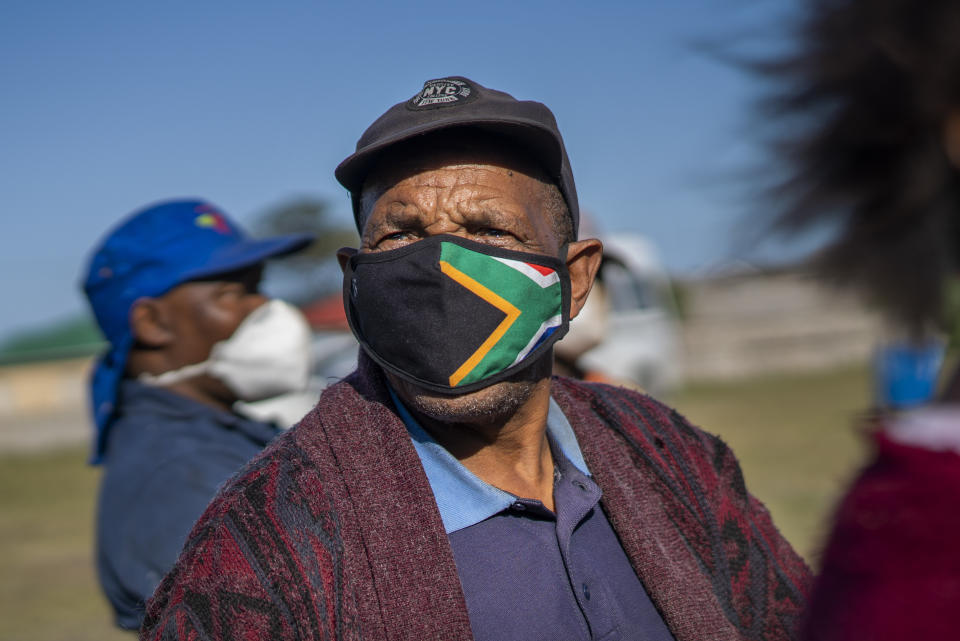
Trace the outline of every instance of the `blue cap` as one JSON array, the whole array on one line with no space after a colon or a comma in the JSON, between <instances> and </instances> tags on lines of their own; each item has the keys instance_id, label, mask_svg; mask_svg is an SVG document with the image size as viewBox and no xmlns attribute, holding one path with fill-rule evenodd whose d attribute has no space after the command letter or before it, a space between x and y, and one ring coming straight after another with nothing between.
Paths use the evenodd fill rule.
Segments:
<instances>
[{"instance_id":1,"label":"blue cap","mask_svg":"<svg viewBox=\"0 0 960 641\"><path fill-rule=\"evenodd\" d=\"M250 239L237 225L211 204L200 200L174 200L155 204L134 213L110 232L96 249L89 263L83 287L99 326L110 344L108 351L99 358L91 378L91 407L96 430L92 462L100 463L105 450L107 433L114 416L117 390L125 370L128 353L133 341L129 318L134 303L140 298L161 296L179 284L252 266L269 258L285 255L303 249L314 238L307 234L288 235L259 240Z\"/></svg>"}]
</instances>

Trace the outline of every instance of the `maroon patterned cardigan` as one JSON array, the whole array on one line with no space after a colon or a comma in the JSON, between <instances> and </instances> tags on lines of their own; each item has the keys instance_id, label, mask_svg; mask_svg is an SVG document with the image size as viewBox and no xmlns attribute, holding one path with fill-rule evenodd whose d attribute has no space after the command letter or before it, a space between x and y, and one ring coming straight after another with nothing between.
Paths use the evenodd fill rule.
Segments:
<instances>
[{"instance_id":1,"label":"maroon patterned cardigan","mask_svg":"<svg viewBox=\"0 0 960 641\"><path fill-rule=\"evenodd\" d=\"M394 413L380 370L362 357L359 371L324 392L317 406L294 429L283 435L225 485L194 527L178 561L150 600L140 639L221 640L244 639L413 639L417 641L473 638L453 556L430 487L403 423ZM737 460L722 441L691 426L681 415L646 396L619 388L555 378L552 393L573 427L588 465L603 492L602 504L635 569L676 640L793 639L809 583L809 569L775 528L765 507L747 492Z\"/></svg>"}]
</instances>

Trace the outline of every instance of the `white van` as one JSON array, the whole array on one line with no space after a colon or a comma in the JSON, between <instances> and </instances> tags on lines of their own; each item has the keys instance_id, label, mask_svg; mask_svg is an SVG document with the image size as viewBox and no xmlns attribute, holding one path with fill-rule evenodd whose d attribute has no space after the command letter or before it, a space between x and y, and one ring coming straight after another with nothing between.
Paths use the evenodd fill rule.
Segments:
<instances>
[{"instance_id":1,"label":"white van","mask_svg":"<svg viewBox=\"0 0 960 641\"><path fill-rule=\"evenodd\" d=\"M682 350L676 302L668 276L653 245L640 235L625 233L601 237L604 244L604 260L599 274L604 294L597 297L606 310L600 342L580 356L576 364L581 371L599 373L614 382L637 386L655 394L677 387L681 379L681 362ZM598 313L586 313L574 320L570 331L573 335L578 322L597 323Z\"/></svg>"}]
</instances>

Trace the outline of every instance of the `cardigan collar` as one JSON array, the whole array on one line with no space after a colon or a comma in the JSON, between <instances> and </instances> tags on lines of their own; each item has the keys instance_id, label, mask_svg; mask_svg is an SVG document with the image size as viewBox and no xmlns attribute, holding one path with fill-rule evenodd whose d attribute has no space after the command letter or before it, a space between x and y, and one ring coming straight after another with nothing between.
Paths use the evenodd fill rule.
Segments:
<instances>
[{"instance_id":1,"label":"cardigan collar","mask_svg":"<svg viewBox=\"0 0 960 641\"><path fill-rule=\"evenodd\" d=\"M342 384L326 389L308 422L321 425L349 492L354 522L359 529L376 593L390 600L379 607L386 638L472 639L467 611L453 556L428 478L406 430L393 405L382 371L361 352L357 371ZM692 550L692 540L707 534L699 531L682 532L672 520L678 507L670 504L670 474L652 473L633 459L649 453L647 446L610 427L602 417L610 411L589 387L555 377L551 393L569 421L604 497L602 504L634 568L677 641L700 640L705 629L718 641L741 638L724 614L708 568L701 567ZM647 423L636 429L651 430Z\"/></svg>"}]
</instances>

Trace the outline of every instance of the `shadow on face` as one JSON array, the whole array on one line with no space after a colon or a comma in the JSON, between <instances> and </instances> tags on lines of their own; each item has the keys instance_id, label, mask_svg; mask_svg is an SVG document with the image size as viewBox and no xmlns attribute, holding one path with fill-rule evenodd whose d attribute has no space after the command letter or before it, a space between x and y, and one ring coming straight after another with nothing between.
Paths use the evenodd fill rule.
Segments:
<instances>
[{"instance_id":1,"label":"shadow on face","mask_svg":"<svg viewBox=\"0 0 960 641\"><path fill-rule=\"evenodd\" d=\"M559 257L564 251L571 283L571 316L576 316L587 297L600 262L603 247L598 240L573 241L573 225L562 194L541 167L510 140L473 130L440 131L393 147L379 158L364 186L361 197L362 252L390 251L438 234L451 234L500 248ZM453 395L432 393L395 376L387 376L398 395L434 434L456 424L501 426L537 393L548 396L552 357L549 352L512 377L472 393ZM343 266L352 253L344 249L339 255Z\"/></svg>"},{"instance_id":2,"label":"shadow on face","mask_svg":"<svg viewBox=\"0 0 960 641\"><path fill-rule=\"evenodd\" d=\"M156 375L206 360L214 344L229 338L248 315L268 299L258 292L264 265L259 264L236 271L215 275L176 286L162 296L137 300L130 312L130 321L135 340L128 359L128 376L135 377L144 372ZM199 376L182 382L186 386L207 387L206 393L231 401L231 394L222 383L206 376Z\"/></svg>"},{"instance_id":3,"label":"shadow on face","mask_svg":"<svg viewBox=\"0 0 960 641\"><path fill-rule=\"evenodd\" d=\"M381 243L386 235L399 234L401 240L413 240L436 233L456 233L509 248L555 255L560 247L574 239L571 219L563 197L544 169L514 142L499 135L475 130L438 131L397 145L384 152L370 172L361 194L361 213L364 250L381 250L398 247L396 242Z\"/></svg>"}]
</instances>

